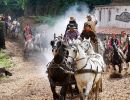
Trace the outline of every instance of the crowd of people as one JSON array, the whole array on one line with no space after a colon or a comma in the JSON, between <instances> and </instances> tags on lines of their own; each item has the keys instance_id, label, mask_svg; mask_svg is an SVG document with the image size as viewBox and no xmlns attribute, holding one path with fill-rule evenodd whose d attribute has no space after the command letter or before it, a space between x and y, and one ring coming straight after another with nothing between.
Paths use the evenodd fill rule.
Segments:
<instances>
[{"instance_id":1,"label":"crowd of people","mask_svg":"<svg viewBox=\"0 0 130 100\"><path fill-rule=\"evenodd\" d=\"M20 24L14 17L14 21L11 17L11 15L10 17L7 13L7 15L0 16L0 20L4 22L4 28L5 34L8 38L9 36L13 38L18 38L18 34L20 31Z\"/></svg>"},{"instance_id":2,"label":"crowd of people","mask_svg":"<svg viewBox=\"0 0 130 100\"><path fill-rule=\"evenodd\" d=\"M78 23L77 23L75 18L74 17L70 17L70 20L66 28L65 33L63 38L66 42L70 40L77 39L79 36L82 41L85 37L86 39L90 38L93 45L96 49L98 46L98 40L96 32L96 28L97 20L93 21L91 15L89 15L85 18L87 19L85 23L84 24L83 29L81 33L79 33L78 28ZM125 31L122 31L121 34L120 39L119 36L118 38L116 33L112 33L112 36L111 37L106 35L106 37L104 39L103 44L104 42L104 47L107 48L112 48L114 43L123 50L124 54L126 52L127 48L127 35ZM15 29L11 29L17 33L18 33L18 32L17 28L18 24L16 19L12 21L11 16L5 16L1 17L1 20L4 21L5 28L6 30L6 35L7 33L7 29L9 28L10 24L11 24L16 27L12 27ZM26 42L33 39L33 37L32 30L30 25L28 24L26 24L23 29L23 35L25 42L25 49L26 47L28 42ZM96 50L95 50L96 52L98 51Z\"/></svg>"},{"instance_id":3,"label":"crowd of people","mask_svg":"<svg viewBox=\"0 0 130 100\"><path fill-rule=\"evenodd\" d=\"M124 31L123 30L119 36L115 33L112 33L112 36L106 36L104 39L104 47L107 48L112 48L114 44L114 43L124 52L122 53L126 53L128 47L127 40L127 36L128 36L126 32Z\"/></svg>"},{"instance_id":4,"label":"crowd of people","mask_svg":"<svg viewBox=\"0 0 130 100\"><path fill-rule=\"evenodd\" d=\"M67 26L64 37L64 40L67 41L71 40L76 39L79 37L81 37L81 40L85 39L84 38L88 39L90 37L93 44L96 44L93 46L97 46L97 40L98 42L96 32L95 26L96 28L97 21L93 21L91 15L89 15L85 18L87 18L87 20L84 24L83 30L81 34L79 33L78 29L78 25L75 18L74 17L70 17L70 20L68 25Z\"/></svg>"}]
</instances>

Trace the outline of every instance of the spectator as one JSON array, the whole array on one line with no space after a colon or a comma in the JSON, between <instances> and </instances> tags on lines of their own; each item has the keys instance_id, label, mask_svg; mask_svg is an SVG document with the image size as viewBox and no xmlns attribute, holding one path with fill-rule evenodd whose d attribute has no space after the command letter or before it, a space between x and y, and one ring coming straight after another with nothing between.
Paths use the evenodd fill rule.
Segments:
<instances>
[{"instance_id":1,"label":"spectator","mask_svg":"<svg viewBox=\"0 0 130 100\"><path fill-rule=\"evenodd\" d=\"M109 47L112 48L113 48L114 44L115 43L119 48L120 46L120 41L117 37L115 32L114 34L113 32L112 37L109 42Z\"/></svg>"}]
</instances>

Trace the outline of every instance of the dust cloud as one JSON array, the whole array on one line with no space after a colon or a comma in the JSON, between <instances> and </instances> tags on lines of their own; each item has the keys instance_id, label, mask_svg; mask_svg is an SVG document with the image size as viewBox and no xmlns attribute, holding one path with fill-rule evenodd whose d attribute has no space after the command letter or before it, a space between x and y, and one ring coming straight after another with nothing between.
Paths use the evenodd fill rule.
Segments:
<instances>
[{"instance_id":1,"label":"dust cloud","mask_svg":"<svg viewBox=\"0 0 130 100\"><path fill-rule=\"evenodd\" d=\"M66 27L69 22L69 20L70 16L71 16L75 17L76 21L78 24L78 29L79 33L81 33L83 29L84 22L88 21L87 20L86 17L89 13L89 9L87 5L83 4L81 5L75 4L75 5L70 7L62 16L58 16L55 18L54 19L56 23L52 26L49 26L49 24L42 24L36 27L36 32L38 32L39 34L39 32L44 34L44 39L43 37L42 42L44 42L45 44L45 40L46 38L46 42L47 47L44 48L48 48L42 52L42 55L41 53L38 55L40 60L42 60L42 64L44 60L44 65L45 65L52 60L53 56L52 55L50 43L50 41L54 39L54 34L55 32L56 36L58 36L62 34L63 36L65 33ZM94 16L93 19L94 20L95 20Z\"/></svg>"}]
</instances>

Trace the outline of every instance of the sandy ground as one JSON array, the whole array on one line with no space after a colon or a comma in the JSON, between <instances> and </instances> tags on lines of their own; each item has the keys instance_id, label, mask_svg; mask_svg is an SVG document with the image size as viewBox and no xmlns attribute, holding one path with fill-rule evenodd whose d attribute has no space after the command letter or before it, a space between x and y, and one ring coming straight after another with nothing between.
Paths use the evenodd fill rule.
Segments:
<instances>
[{"instance_id":1,"label":"sandy ground","mask_svg":"<svg viewBox=\"0 0 130 100\"><path fill-rule=\"evenodd\" d=\"M13 54L12 59L14 61L15 65L14 67L7 69L13 73L13 76L5 78L1 80L0 81L0 100L52 100L52 95L47 77L45 64L47 63L47 60L43 58L47 56L44 56L43 54L42 63L40 63L33 59L26 61L23 59L22 52L21 48L19 48L18 44L14 42L11 42L7 41L6 43L8 51L12 53ZM103 74L103 92L100 94L101 100L130 100L130 76L124 77L120 79L109 79L109 74ZM39 59L41 59L40 57Z\"/></svg>"}]
</instances>

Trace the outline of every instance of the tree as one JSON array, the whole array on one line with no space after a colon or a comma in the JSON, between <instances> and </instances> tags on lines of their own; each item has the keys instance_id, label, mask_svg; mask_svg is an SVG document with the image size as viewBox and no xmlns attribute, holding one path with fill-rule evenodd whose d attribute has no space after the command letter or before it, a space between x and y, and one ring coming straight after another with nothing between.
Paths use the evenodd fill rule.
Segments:
<instances>
[{"instance_id":1,"label":"tree","mask_svg":"<svg viewBox=\"0 0 130 100\"><path fill-rule=\"evenodd\" d=\"M25 14L26 15L53 15L62 14L67 8L68 10L68 7L76 3L77 2L84 2L90 5L90 7L92 7L91 5L94 5L105 4L109 3L113 0L0 0L0 13L4 12L11 13L11 15L17 16L21 16Z\"/></svg>"}]
</instances>

